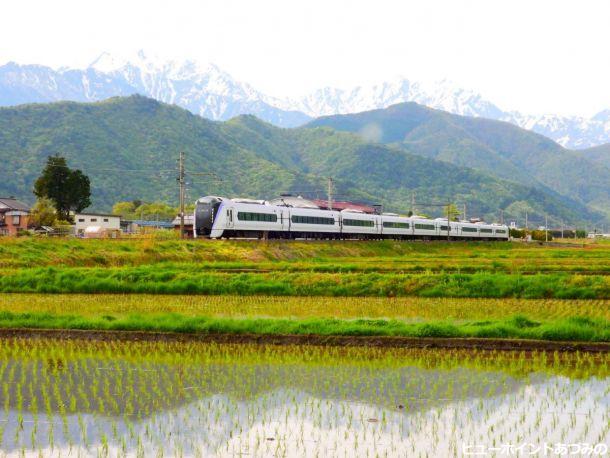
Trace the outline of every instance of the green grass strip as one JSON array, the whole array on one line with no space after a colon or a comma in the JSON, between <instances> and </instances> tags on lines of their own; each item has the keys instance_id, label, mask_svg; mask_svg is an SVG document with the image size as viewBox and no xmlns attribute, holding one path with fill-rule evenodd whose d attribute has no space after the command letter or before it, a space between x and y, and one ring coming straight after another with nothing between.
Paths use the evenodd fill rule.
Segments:
<instances>
[{"instance_id":1,"label":"green grass strip","mask_svg":"<svg viewBox=\"0 0 610 458\"><path fill-rule=\"evenodd\" d=\"M133 314L118 318L111 315L96 317L42 313L14 313L5 311L0 313L0 328L70 329L93 330L150 331L187 333L226 334L305 335L435 337L464 337L530 339L557 341L574 341L605 342L610 341L610 322L606 320L576 317L546 322L537 322L520 315L505 320L477 321L459 323L443 322L410 323L398 320L372 319L351 320L327 318L297 319L203 317L191 317L179 314Z\"/></svg>"},{"instance_id":2,"label":"green grass strip","mask_svg":"<svg viewBox=\"0 0 610 458\"><path fill-rule=\"evenodd\" d=\"M365 273L318 273L310 272L226 273L209 272L192 265L170 265L158 264L149 266L110 268L44 268L11 270L0 272L0 292L59 293L119 293L235 295L312 296L368 296L387 297L397 296L498 298L515 297L523 298L598 299L610 298L610 276L573 276L565 274L543 274L526 276L514 274L484 272L471 274L439 273L435 274Z\"/></svg>"}]
</instances>

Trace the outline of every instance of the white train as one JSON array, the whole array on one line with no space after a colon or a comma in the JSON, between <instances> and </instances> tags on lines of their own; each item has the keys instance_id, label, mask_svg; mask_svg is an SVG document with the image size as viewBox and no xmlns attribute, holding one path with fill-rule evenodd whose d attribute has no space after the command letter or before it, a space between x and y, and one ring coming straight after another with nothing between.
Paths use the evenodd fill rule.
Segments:
<instances>
[{"instance_id":1,"label":"white train","mask_svg":"<svg viewBox=\"0 0 610 458\"><path fill-rule=\"evenodd\" d=\"M430 219L416 216L406 217L391 213L371 214L349 209L340 211L321 209L308 200L297 197L286 197L270 201L259 201L247 199L231 199L214 196L206 196L197 200L194 215L194 236L214 238L281 238L358 239L405 239L508 240L509 233L508 226L478 222L474 223L465 221L448 223L446 218Z\"/></svg>"}]
</instances>

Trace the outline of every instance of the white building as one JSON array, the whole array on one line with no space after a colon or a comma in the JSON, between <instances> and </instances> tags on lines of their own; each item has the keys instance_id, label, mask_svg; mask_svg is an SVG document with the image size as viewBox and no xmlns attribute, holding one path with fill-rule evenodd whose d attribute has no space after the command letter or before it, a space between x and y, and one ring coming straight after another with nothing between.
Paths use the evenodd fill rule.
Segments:
<instances>
[{"instance_id":1,"label":"white building","mask_svg":"<svg viewBox=\"0 0 610 458\"><path fill-rule=\"evenodd\" d=\"M591 232L589 233L588 233L587 237L591 239L602 238L606 239L606 238L610 239L610 233Z\"/></svg>"},{"instance_id":2,"label":"white building","mask_svg":"<svg viewBox=\"0 0 610 458\"><path fill-rule=\"evenodd\" d=\"M92 227L99 227L98 231L120 231L120 225L121 219L120 215L92 213L78 213L74 215L75 227L75 235L81 235L85 234L87 228Z\"/></svg>"}]
</instances>

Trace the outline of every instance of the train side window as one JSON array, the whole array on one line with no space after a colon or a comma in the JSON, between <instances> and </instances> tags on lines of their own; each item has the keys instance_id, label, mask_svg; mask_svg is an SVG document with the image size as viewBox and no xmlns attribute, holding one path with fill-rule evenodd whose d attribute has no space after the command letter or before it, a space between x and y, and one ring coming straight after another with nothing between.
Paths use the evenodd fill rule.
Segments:
<instances>
[{"instance_id":1,"label":"train side window","mask_svg":"<svg viewBox=\"0 0 610 458\"><path fill-rule=\"evenodd\" d=\"M409 223L395 222L383 222L383 227L387 228L391 228L408 229L409 227Z\"/></svg>"},{"instance_id":2,"label":"train side window","mask_svg":"<svg viewBox=\"0 0 610 458\"><path fill-rule=\"evenodd\" d=\"M243 221L271 222L277 222L277 215L275 214L261 213L239 212L237 214L237 219Z\"/></svg>"},{"instance_id":3,"label":"train side window","mask_svg":"<svg viewBox=\"0 0 610 458\"><path fill-rule=\"evenodd\" d=\"M427 224L415 223L414 225L415 229L424 230L434 230L436 229L435 225L431 224Z\"/></svg>"}]
</instances>

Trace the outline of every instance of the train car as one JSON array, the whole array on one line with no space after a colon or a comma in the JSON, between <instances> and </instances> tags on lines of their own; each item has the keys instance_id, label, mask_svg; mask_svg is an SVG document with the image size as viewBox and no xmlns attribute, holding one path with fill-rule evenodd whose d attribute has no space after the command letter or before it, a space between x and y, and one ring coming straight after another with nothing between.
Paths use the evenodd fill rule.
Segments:
<instances>
[{"instance_id":1,"label":"train car","mask_svg":"<svg viewBox=\"0 0 610 458\"><path fill-rule=\"evenodd\" d=\"M270 233L280 233L288 229L289 219L287 212L283 209L278 207L264 205L264 203L252 200L228 199L224 199L221 203L216 212L214 221L209 235L211 238L228 237L259 238L263 237Z\"/></svg>"},{"instance_id":2,"label":"train car","mask_svg":"<svg viewBox=\"0 0 610 458\"><path fill-rule=\"evenodd\" d=\"M494 227L490 224L480 223L478 224L479 234L479 238L483 240L491 240L495 239L494 231Z\"/></svg>"},{"instance_id":3,"label":"train car","mask_svg":"<svg viewBox=\"0 0 610 458\"><path fill-rule=\"evenodd\" d=\"M497 240L509 240L509 230L507 226L505 225L501 225L493 224L493 230L494 236L493 238Z\"/></svg>"},{"instance_id":4,"label":"train car","mask_svg":"<svg viewBox=\"0 0 610 458\"><path fill-rule=\"evenodd\" d=\"M481 237L486 240L493 241L502 240L506 241L509 240L509 230L508 226L499 224L492 223L494 224L485 224L486 231L480 230Z\"/></svg>"},{"instance_id":5,"label":"train car","mask_svg":"<svg viewBox=\"0 0 610 458\"><path fill-rule=\"evenodd\" d=\"M381 215L382 222L381 227L381 231L383 238L402 239L408 239L413 237L413 227L412 220L407 217L402 217L397 214L391 213L385 213Z\"/></svg>"},{"instance_id":6,"label":"train car","mask_svg":"<svg viewBox=\"0 0 610 458\"><path fill-rule=\"evenodd\" d=\"M436 218L437 230L437 235L439 239L457 239L459 236L460 223L451 221L447 225L447 218Z\"/></svg>"},{"instance_id":7,"label":"train car","mask_svg":"<svg viewBox=\"0 0 610 458\"><path fill-rule=\"evenodd\" d=\"M213 236L212 235L212 231L221 205L225 199L218 196L207 196L199 198L195 203L194 218L194 237L208 237L215 238L222 234L217 227Z\"/></svg>"},{"instance_id":8,"label":"train car","mask_svg":"<svg viewBox=\"0 0 610 458\"><path fill-rule=\"evenodd\" d=\"M194 218L195 222L194 237L227 238L332 238L339 237L341 232L340 213L305 207L291 207L287 205L273 205L266 202L247 199L230 199L214 196L202 197L196 202Z\"/></svg>"},{"instance_id":9,"label":"train car","mask_svg":"<svg viewBox=\"0 0 610 458\"><path fill-rule=\"evenodd\" d=\"M378 215L363 213L365 212L354 210L346 209L341 211L341 233L344 238L380 238L381 232L381 217Z\"/></svg>"},{"instance_id":10,"label":"train car","mask_svg":"<svg viewBox=\"0 0 610 458\"><path fill-rule=\"evenodd\" d=\"M321 209L311 202L299 197L284 197L270 202L250 199L229 199L217 196L205 196L196 201L194 216L194 237L225 238L308 238L376 239L381 238L432 240L437 239L464 240L509 240L508 226L466 221L457 222L449 221L445 218L430 219L418 216L402 217L396 214L371 214L356 210L345 209L340 212Z\"/></svg>"},{"instance_id":11,"label":"train car","mask_svg":"<svg viewBox=\"0 0 610 458\"><path fill-rule=\"evenodd\" d=\"M419 239L424 239L430 240L436 238L438 234L437 227L437 223L432 220L418 216L412 216L411 220L413 227L413 237Z\"/></svg>"},{"instance_id":12,"label":"train car","mask_svg":"<svg viewBox=\"0 0 610 458\"><path fill-rule=\"evenodd\" d=\"M460 222L459 226L459 230L458 237L462 239L480 239L479 227L478 223Z\"/></svg>"},{"instance_id":13,"label":"train car","mask_svg":"<svg viewBox=\"0 0 610 458\"><path fill-rule=\"evenodd\" d=\"M288 230L290 238L338 238L341 232L341 217L340 212L308 208L297 208L288 208L290 217Z\"/></svg>"}]
</instances>

